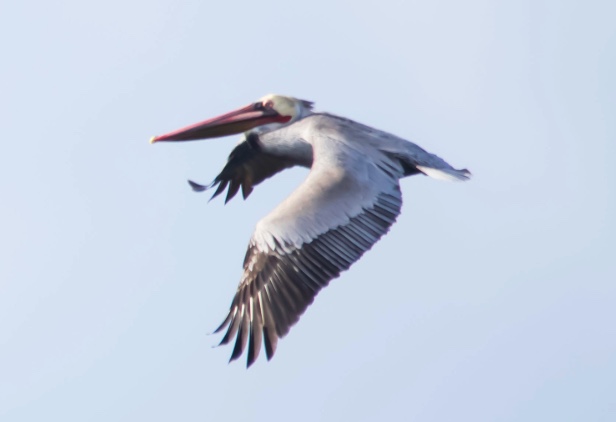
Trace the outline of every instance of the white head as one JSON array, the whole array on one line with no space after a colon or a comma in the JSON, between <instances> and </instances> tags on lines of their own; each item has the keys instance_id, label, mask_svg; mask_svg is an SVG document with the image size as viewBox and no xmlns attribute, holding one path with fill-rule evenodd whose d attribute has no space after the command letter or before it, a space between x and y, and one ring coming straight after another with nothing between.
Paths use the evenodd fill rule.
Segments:
<instances>
[{"instance_id":1,"label":"white head","mask_svg":"<svg viewBox=\"0 0 616 422\"><path fill-rule=\"evenodd\" d=\"M273 108L276 112L282 116L287 116L291 118L288 123L292 123L310 114L312 109L313 103L309 101L299 99L292 97L273 94L269 94L259 99L265 108L269 107Z\"/></svg>"}]
</instances>

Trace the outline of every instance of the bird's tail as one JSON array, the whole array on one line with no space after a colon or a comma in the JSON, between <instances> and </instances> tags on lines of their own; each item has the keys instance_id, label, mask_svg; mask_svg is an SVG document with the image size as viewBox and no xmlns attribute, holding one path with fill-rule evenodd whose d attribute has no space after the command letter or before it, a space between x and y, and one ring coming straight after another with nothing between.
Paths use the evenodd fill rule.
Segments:
<instances>
[{"instance_id":1,"label":"bird's tail","mask_svg":"<svg viewBox=\"0 0 616 422\"><path fill-rule=\"evenodd\" d=\"M415 167L424 174L428 176L439 180L450 181L465 181L471 178L471 173L466 169L462 169L460 170L452 168L433 168L419 165Z\"/></svg>"}]
</instances>

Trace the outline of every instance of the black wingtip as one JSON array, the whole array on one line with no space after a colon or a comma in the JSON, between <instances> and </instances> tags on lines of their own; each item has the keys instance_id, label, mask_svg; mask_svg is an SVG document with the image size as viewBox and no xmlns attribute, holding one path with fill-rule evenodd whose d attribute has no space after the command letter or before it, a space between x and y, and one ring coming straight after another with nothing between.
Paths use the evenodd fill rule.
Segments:
<instances>
[{"instance_id":1,"label":"black wingtip","mask_svg":"<svg viewBox=\"0 0 616 422\"><path fill-rule=\"evenodd\" d=\"M224 321L210 334L215 334L221 332L230 322L232 318L233 314L230 312L229 312L226 317Z\"/></svg>"},{"instance_id":2,"label":"black wingtip","mask_svg":"<svg viewBox=\"0 0 616 422\"><path fill-rule=\"evenodd\" d=\"M191 187L193 191L198 192L202 192L208 189L210 187L208 186L202 185L190 180L188 180L188 182Z\"/></svg>"}]
</instances>

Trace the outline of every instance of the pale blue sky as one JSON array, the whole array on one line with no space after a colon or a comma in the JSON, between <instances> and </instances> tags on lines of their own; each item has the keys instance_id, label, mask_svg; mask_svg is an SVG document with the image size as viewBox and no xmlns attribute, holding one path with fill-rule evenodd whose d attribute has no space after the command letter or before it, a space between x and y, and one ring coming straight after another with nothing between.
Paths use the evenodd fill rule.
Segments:
<instances>
[{"instance_id":1,"label":"pale blue sky","mask_svg":"<svg viewBox=\"0 0 616 422\"><path fill-rule=\"evenodd\" d=\"M0 162L0 411L1 421L305 421L376 420L467 421L616 421L616 124L616 3L607 1L518 1L241 2L111 1L3 2L0 8L0 132L3 138ZM207 335L225 316L241 273L243 255L254 224L300 182L306 171L288 171L258 187L248 201L235 200L226 206L190 191L185 179L209 182L221 168L238 137L171 145L148 145L149 137L239 107L271 91L315 101L317 109L340 114L409 139L474 174L472 182L452 185L417 176L403 181L404 210L393 230L351 269L325 289L280 346L271 363L261 359L247 372L243 362L227 365L230 348L212 349L220 337Z\"/></svg>"}]
</instances>

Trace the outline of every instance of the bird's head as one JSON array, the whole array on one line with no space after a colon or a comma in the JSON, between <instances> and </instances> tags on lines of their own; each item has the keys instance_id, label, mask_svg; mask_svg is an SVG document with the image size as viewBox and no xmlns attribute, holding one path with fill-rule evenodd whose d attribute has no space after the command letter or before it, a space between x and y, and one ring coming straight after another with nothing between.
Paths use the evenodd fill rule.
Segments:
<instances>
[{"instance_id":1,"label":"bird's head","mask_svg":"<svg viewBox=\"0 0 616 422\"><path fill-rule=\"evenodd\" d=\"M311 102L281 95L270 94L249 105L223 115L197 123L169 133L151 138L150 143L165 141L184 141L204 139L225 136L245 132L253 131L261 134L269 132L291 124L305 117L311 113L312 106Z\"/></svg>"}]
</instances>

